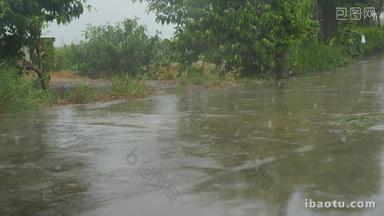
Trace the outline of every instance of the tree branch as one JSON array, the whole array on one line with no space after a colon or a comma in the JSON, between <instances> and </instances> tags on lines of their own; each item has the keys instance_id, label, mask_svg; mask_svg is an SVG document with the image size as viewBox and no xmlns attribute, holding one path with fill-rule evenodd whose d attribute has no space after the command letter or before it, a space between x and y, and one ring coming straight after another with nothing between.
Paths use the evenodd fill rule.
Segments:
<instances>
[{"instance_id":1,"label":"tree branch","mask_svg":"<svg viewBox=\"0 0 384 216\"><path fill-rule=\"evenodd\" d=\"M36 72L36 73L39 77L41 80L43 77L43 71L40 69L34 66L29 62L25 60L23 60L23 63L18 62L16 63L16 67L23 70L28 70Z\"/></svg>"}]
</instances>

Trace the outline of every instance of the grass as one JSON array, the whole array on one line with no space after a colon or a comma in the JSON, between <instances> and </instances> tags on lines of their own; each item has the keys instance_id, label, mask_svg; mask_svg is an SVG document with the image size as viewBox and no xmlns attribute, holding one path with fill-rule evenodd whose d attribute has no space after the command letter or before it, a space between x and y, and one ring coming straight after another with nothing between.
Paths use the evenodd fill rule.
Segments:
<instances>
[{"instance_id":1,"label":"grass","mask_svg":"<svg viewBox=\"0 0 384 216\"><path fill-rule=\"evenodd\" d=\"M108 101L120 99L125 99L146 96L147 89L144 80L140 79L124 74L113 77L110 81L112 83L105 89L97 89L97 87L92 86L84 81L83 83L78 84L73 87L67 89L57 98L56 104L60 105L73 104L83 104L92 103L100 101Z\"/></svg>"},{"instance_id":2,"label":"grass","mask_svg":"<svg viewBox=\"0 0 384 216\"><path fill-rule=\"evenodd\" d=\"M0 112L25 111L35 109L41 106L46 105L50 105L54 103L55 98L50 94L42 90L37 82L30 80L25 76L17 75L17 72L14 68L7 65L2 65L4 66L0 66Z\"/></svg>"},{"instance_id":3,"label":"grass","mask_svg":"<svg viewBox=\"0 0 384 216\"><path fill-rule=\"evenodd\" d=\"M299 41L292 46L290 50L290 65L292 66L291 70L300 74L327 70L346 65L354 59L358 59L364 56L372 55L373 54L384 51L384 29L376 26L371 27L353 27L345 28L329 41L329 45L315 39L310 39L302 41ZM366 39L366 44L361 44L361 35L364 35Z\"/></svg>"},{"instance_id":4,"label":"grass","mask_svg":"<svg viewBox=\"0 0 384 216\"><path fill-rule=\"evenodd\" d=\"M83 104L88 103L95 102L97 97L96 98L96 93L95 89L84 83L83 83L76 86L72 89L69 92L65 99L66 102L72 104Z\"/></svg>"},{"instance_id":5,"label":"grass","mask_svg":"<svg viewBox=\"0 0 384 216\"><path fill-rule=\"evenodd\" d=\"M54 78L58 79L80 80L84 81L63 90L57 89L46 91L42 90L34 75L33 74L25 75L18 75L17 70L12 67L7 65L0 66L0 113L25 111L37 109L43 107L55 105L78 104L82 104L91 103L99 101L106 101L118 99L123 99L135 97L140 97L146 95L147 89L144 80L124 74L111 78L111 85L105 89L99 89L86 82L85 78L69 72L59 73L55 73Z\"/></svg>"},{"instance_id":6,"label":"grass","mask_svg":"<svg viewBox=\"0 0 384 216\"><path fill-rule=\"evenodd\" d=\"M186 69L179 68L179 76L175 79L176 83L176 91L183 94L188 86L201 86L205 88L213 88L221 86L225 83L236 80L237 74L233 73L229 73L225 76L221 77L218 67L212 64L197 63Z\"/></svg>"},{"instance_id":7,"label":"grass","mask_svg":"<svg viewBox=\"0 0 384 216\"><path fill-rule=\"evenodd\" d=\"M321 42L312 40L310 41L306 41L301 44L298 44L291 49L290 57L291 55L291 66L293 66L292 70L299 74L304 73L308 73L318 71L322 71L338 67L347 64L350 60L352 58L345 54L340 48L332 47Z\"/></svg>"},{"instance_id":8,"label":"grass","mask_svg":"<svg viewBox=\"0 0 384 216\"><path fill-rule=\"evenodd\" d=\"M146 95L147 91L147 88L145 84L145 81L139 78L131 76L127 74L122 74L116 76L112 78L112 83L110 87L110 93L109 91L110 96L118 99L122 99L136 97L140 97Z\"/></svg>"},{"instance_id":9,"label":"grass","mask_svg":"<svg viewBox=\"0 0 384 216\"><path fill-rule=\"evenodd\" d=\"M373 26L375 27L361 27L357 29L357 31L363 34L366 38L366 43L363 47L364 56L365 55L369 55L373 53L382 52L384 49L384 29L381 27Z\"/></svg>"}]
</instances>

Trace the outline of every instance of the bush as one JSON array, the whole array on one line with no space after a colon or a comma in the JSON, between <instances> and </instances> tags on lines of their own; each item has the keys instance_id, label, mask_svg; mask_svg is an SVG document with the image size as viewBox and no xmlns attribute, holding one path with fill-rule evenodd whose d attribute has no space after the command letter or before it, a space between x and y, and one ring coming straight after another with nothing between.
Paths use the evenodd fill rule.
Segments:
<instances>
[{"instance_id":1,"label":"bush","mask_svg":"<svg viewBox=\"0 0 384 216\"><path fill-rule=\"evenodd\" d=\"M355 26L347 25L338 32L335 37L331 40L330 45L336 47L340 48L345 54L354 58L363 57L361 56L373 54L384 50L384 32L382 28L377 26L371 27L361 26L357 27ZM362 42L362 38L363 34L367 42L364 45Z\"/></svg>"},{"instance_id":2,"label":"bush","mask_svg":"<svg viewBox=\"0 0 384 216\"><path fill-rule=\"evenodd\" d=\"M72 45L70 46L65 46L61 48L56 48L55 50L54 61L55 71L60 71L65 70L76 71L78 68L75 67L76 64L74 59L73 58L74 56L72 51L73 51Z\"/></svg>"},{"instance_id":3,"label":"bush","mask_svg":"<svg viewBox=\"0 0 384 216\"><path fill-rule=\"evenodd\" d=\"M314 39L302 42L298 42L290 51L291 61L291 70L297 72L303 72L303 73L329 69L346 64L351 58L344 53L341 48L332 47Z\"/></svg>"},{"instance_id":4,"label":"bush","mask_svg":"<svg viewBox=\"0 0 384 216\"><path fill-rule=\"evenodd\" d=\"M64 48L63 50L57 50L59 54L56 61L58 66L63 65L65 69L92 72L128 72L132 75L135 75L146 70L147 66L153 64L158 61L162 63L166 62L165 54L169 42L161 40L157 35L153 37L147 35L147 30L145 26L139 24L137 19L127 19L115 25L93 26L88 26L85 32L85 40L78 45L73 44Z\"/></svg>"},{"instance_id":5,"label":"bush","mask_svg":"<svg viewBox=\"0 0 384 216\"><path fill-rule=\"evenodd\" d=\"M76 86L71 90L70 91L68 97L66 101L70 103L77 104L83 104L93 102L96 100L96 91L86 84L80 84Z\"/></svg>"},{"instance_id":6,"label":"bush","mask_svg":"<svg viewBox=\"0 0 384 216\"><path fill-rule=\"evenodd\" d=\"M118 75L114 77L113 78L113 82L111 88L111 95L115 97L122 98L136 97L145 95L146 93L147 87L146 89L145 81L136 77L132 77L132 76L126 73L124 74Z\"/></svg>"},{"instance_id":7,"label":"bush","mask_svg":"<svg viewBox=\"0 0 384 216\"><path fill-rule=\"evenodd\" d=\"M364 35L366 39L366 44L362 46L363 48L363 52L366 56L373 53L380 52L384 50L384 31L382 28L378 27L361 27L357 29L357 31Z\"/></svg>"},{"instance_id":8,"label":"bush","mask_svg":"<svg viewBox=\"0 0 384 216\"><path fill-rule=\"evenodd\" d=\"M39 105L46 104L51 104L54 102L55 98L47 92L43 91L38 84L34 81L27 79L27 77L18 75L16 69L8 65L2 65L0 68L0 112L19 111L25 111L37 108Z\"/></svg>"},{"instance_id":9,"label":"bush","mask_svg":"<svg viewBox=\"0 0 384 216\"><path fill-rule=\"evenodd\" d=\"M145 74L147 79L164 80L176 80L179 74L180 66L181 65L175 64L170 64L168 65L162 65L164 66L158 65L151 65L149 68L148 72Z\"/></svg>"},{"instance_id":10,"label":"bush","mask_svg":"<svg viewBox=\"0 0 384 216\"><path fill-rule=\"evenodd\" d=\"M344 27L339 29L334 38L332 38L329 44L330 46L338 48L342 50L344 54L352 58L356 58L360 57L364 54L363 47L362 38L362 34L355 29L357 28L352 26L348 25Z\"/></svg>"},{"instance_id":11,"label":"bush","mask_svg":"<svg viewBox=\"0 0 384 216\"><path fill-rule=\"evenodd\" d=\"M290 49L291 63L290 61L292 71L301 72L309 72L329 69L346 64L353 58L358 58L364 55L369 55L384 50L384 32L382 28L378 27L365 27L345 26L339 30L336 34L330 41L328 45L315 39L308 39L304 41L297 41L295 45ZM364 35L366 39L366 44L362 44L362 35Z\"/></svg>"},{"instance_id":12,"label":"bush","mask_svg":"<svg viewBox=\"0 0 384 216\"><path fill-rule=\"evenodd\" d=\"M179 86L179 87L183 87L183 88L188 85L203 85L209 87L217 86L221 84L223 80L224 79L220 77L220 70L214 65L212 64L196 63L189 67L185 68L184 69L180 68L181 72L177 79ZM229 78L231 76L228 76L228 80Z\"/></svg>"}]
</instances>

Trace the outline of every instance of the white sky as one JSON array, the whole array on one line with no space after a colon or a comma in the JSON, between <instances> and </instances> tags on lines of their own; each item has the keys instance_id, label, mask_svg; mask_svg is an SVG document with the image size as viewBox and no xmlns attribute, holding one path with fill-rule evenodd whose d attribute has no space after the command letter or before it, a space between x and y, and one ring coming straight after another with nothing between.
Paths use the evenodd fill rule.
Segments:
<instances>
[{"instance_id":1,"label":"white sky","mask_svg":"<svg viewBox=\"0 0 384 216\"><path fill-rule=\"evenodd\" d=\"M100 25L109 23L110 24L114 24L127 18L139 17L139 23L147 26L148 32L152 35L156 33L156 31L162 31L162 38L170 38L174 31L172 26L163 26L155 22L155 16L146 12L146 3L134 3L130 0L88 0L88 4L92 5L95 9L89 12L88 10L78 19L65 26L59 26L53 23L49 24L48 28L45 32L45 36L51 36L56 38L55 46L63 46L64 44L68 44L72 42L79 42L82 38L82 31L85 30L87 24Z\"/></svg>"}]
</instances>

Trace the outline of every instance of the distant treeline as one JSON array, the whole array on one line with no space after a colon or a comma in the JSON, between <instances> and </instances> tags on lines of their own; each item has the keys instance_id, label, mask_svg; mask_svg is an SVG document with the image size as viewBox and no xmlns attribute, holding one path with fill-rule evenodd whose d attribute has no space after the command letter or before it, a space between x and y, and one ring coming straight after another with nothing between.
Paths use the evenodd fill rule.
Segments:
<instances>
[{"instance_id":1,"label":"distant treeline","mask_svg":"<svg viewBox=\"0 0 384 216\"><path fill-rule=\"evenodd\" d=\"M115 25L93 26L88 26L84 35L84 40L77 44L68 45L56 50L56 70L66 69L79 71L112 73L127 72L134 74L153 74L153 66L175 63L185 66L198 62L204 62L213 64L228 72L235 70L240 70L242 76L256 76L264 78L285 78L292 74L299 74L311 71L322 70L345 64L352 59L379 51L384 48L383 40L384 36L379 17L382 11L384 1L346 1L324 0L320 1L308 0L300 1L296 0L248 1L217 1L207 0L196 3L195 1L147 0L151 11L156 14L158 21L165 23L173 23L176 27L176 32L172 40L161 40L159 35L149 36L146 27L139 24L137 19L127 19ZM353 6L360 6L362 15L360 20L337 20L336 8L342 6L348 9ZM376 12L368 17L364 16L364 8L374 7ZM365 45L362 40L365 36Z\"/></svg>"},{"instance_id":2,"label":"distant treeline","mask_svg":"<svg viewBox=\"0 0 384 216\"><path fill-rule=\"evenodd\" d=\"M68 25L74 19L78 18L89 7L86 0L63 0L57 1L35 0L0 0L0 112L11 110L24 110L43 104L52 104L63 99L72 102L89 102L93 98L121 98L142 95L145 90L142 79L175 79L181 85L195 84L218 85L223 80L233 80L243 77L255 77L265 79L284 79L290 76L298 76L308 72L325 70L345 64L356 58L384 50L384 32L380 18L384 4L384 0L244 0L240 1L228 0L140 0L148 2L148 10L155 14L158 22L171 24L177 27L174 36L168 40L161 39L160 35L149 35L145 26L139 24L138 19L126 19L114 25L88 26L80 43L68 45L62 48L51 50L42 36L42 31L49 21ZM114 83L109 91L97 96L89 86L80 86L63 97L58 97L49 91L51 71L67 70L116 77ZM29 71L34 72L38 79L34 81L22 75ZM361 8L359 13L351 13L350 8ZM366 14L366 8L374 9L373 13Z\"/></svg>"},{"instance_id":3,"label":"distant treeline","mask_svg":"<svg viewBox=\"0 0 384 216\"><path fill-rule=\"evenodd\" d=\"M145 26L138 24L138 19L127 19L114 25L88 26L84 33L84 40L77 44L66 45L62 48L56 48L55 59L56 70L68 70L88 72L102 72L106 73L127 72L134 74L143 73L149 65L164 63L169 62L168 55L169 41L161 39L159 35L149 36Z\"/></svg>"},{"instance_id":4,"label":"distant treeline","mask_svg":"<svg viewBox=\"0 0 384 216\"><path fill-rule=\"evenodd\" d=\"M228 73L235 71L242 76L252 76L282 79L287 78L292 74L300 74L310 71L321 70L345 64L350 60L383 49L383 31L380 19L384 4L384 0L248 0L244 1L222 0L187 0L183 1L165 0L140 0L148 2L148 9L155 14L158 22L172 24L177 28L171 40L162 40L159 35L148 35L146 27L139 24L138 19L127 19L114 25L89 26L85 31L83 40L78 44L72 44L56 50L54 65L50 64L49 55L42 45L42 30L47 22L55 21L61 24L68 24L74 19L80 16L88 6L85 0L46 1L38 0L0 0L0 60L11 62L21 70L32 70L37 74L43 88L47 88L50 70L70 70L108 74L123 73L156 77L156 68L161 68L162 73L166 65L178 65L179 75L189 70L193 64L199 62L215 65L223 77ZM352 7L361 8L359 20L351 16L350 11ZM367 16L365 8L376 10ZM26 59L24 55L27 50L30 58ZM340 13L337 8L346 9ZM342 20L336 16L345 15Z\"/></svg>"}]
</instances>

